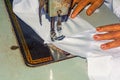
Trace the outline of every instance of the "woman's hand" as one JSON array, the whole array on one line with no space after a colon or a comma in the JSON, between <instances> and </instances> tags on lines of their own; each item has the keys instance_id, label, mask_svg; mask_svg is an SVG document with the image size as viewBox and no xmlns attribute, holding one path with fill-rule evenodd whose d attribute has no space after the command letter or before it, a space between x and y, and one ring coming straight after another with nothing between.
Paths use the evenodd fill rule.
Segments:
<instances>
[{"instance_id":1,"label":"woman's hand","mask_svg":"<svg viewBox=\"0 0 120 80\"><path fill-rule=\"evenodd\" d=\"M72 7L74 7L77 3L77 5L74 9L71 15L71 18L73 18L77 16L79 12L81 12L87 5L91 4L91 6L87 9L86 13L88 14L86 15L90 15L98 8L103 4L104 0L73 0Z\"/></svg>"},{"instance_id":2,"label":"woman's hand","mask_svg":"<svg viewBox=\"0 0 120 80\"><path fill-rule=\"evenodd\" d=\"M118 47L120 46L120 24L110 24L112 25L108 25L99 27L96 28L96 31L101 32L107 32L103 34L96 34L93 36L94 40L111 40L113 41L103 44L101 44L101 49L105 50L108 49Z\"/></svg>"}]
</instances>

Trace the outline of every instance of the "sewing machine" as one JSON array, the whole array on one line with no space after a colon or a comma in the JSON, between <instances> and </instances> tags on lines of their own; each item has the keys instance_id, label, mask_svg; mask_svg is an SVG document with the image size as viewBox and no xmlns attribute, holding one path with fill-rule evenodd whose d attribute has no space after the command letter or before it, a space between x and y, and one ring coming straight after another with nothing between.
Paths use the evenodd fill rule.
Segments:
<instances>
[{"instance_id":1,"label":"sewing machine","mask_svg":"<svg viewBox=\"0 0 120 80\"><path fill-rule=\"evenodd\" d=\"M57 41L61 40L65 38L65 35L62 34L62 22L68 21L67 20L68 18L71 10L72 8L71 9L72 0L39 0L39 6L40 4L39 9L39 19L41 26L42 24L42 13L46 15L46 20L47 18L50 22L50 26L49 24L50 28L50 37L52 41L56 41L57 39Z\"/></svg>"},{"instance_id":2,"label":"sewing machine","mask_svg":"<svg viewBox=\"0 0 120 80\"><path fill-rule=\"evenodd\" d=\"M54 62L54 61L48 64L46 62L46 66L45 64L40 65L42 66L33 67L29 67L24 64L23 56L21 54L22 52L19 46L19 43L14 31L13 26L15 25L12 25L10 18L6 9L6 8L5 4L3 0L0 0L0 28L1 26L0 33L0 59L1 63L0 70L0 79L3 80L62 80L60 79L67 80L90 80L88 79L87 70L87 65L86 60L85 58L77 57L68 57L70 58L65 57L63 60L59 60ZM119 21L116 16L111 13L105 5L103 5L100 10L100 13L95 13L91 16L86 16L85 11L84 11L81 13L80 14L81 17L89 22L96 27L96 26L108 24L119 22ZM50 56L50 54L46 55L49 56ZM25 47L27 46L22 46ZM33 62L34 64L34 59ZM28 65L30 66L29 63ZM83 24L82 22L81 24ZM105 19L102 19L103 18ZM49 53L49 50L48 51Z\"/></svg>"}]
</instances>

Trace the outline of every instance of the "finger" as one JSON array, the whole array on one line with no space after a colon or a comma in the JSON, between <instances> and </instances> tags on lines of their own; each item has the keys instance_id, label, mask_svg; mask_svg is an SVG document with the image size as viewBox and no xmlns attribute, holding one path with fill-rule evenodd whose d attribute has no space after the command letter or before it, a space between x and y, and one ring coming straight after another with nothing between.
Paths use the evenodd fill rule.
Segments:
<instances>
[{"instance_id":1,"label":"finger","mask_svg":"<svg viewBox=\"0 0 120 80\"><path fill-rule=\"evenodd\" d=\"M99 47L101 47L101 49L105 50L118 47L120 46L120 40L116 40L108 43L103 44Z\"/></svg>"},{"instance_id":2,"label":"finger","mask_svg":"<svg viewBox=\"0 0 120 80\"><path fill-rule=\"evenodd\" d=\"M76 4L80 1L78 0L73 0L72 5L72 9L75 5Z\"/></svg>"},{"instance_id":3,"label":"finger","mask_svg":"<svg viewBox=\"0 0 120 80\"><path fill-rule=\"evenodd\" d=\"M76 0L73 0L71 7L73 8L76 3Z\"/></svg>"},{"instance_id":4,"label":"finger","mask_svg":"<svg viewBox=\"0 0 120 80\"><path fill-rule=\"evenodd\" d=\"M71 15L71 19L72 18L76 17L78 13L82 11L89 3L89 1L87 0L83 1L85 0L83 0L79 2L77 6L74 10Z\"/></svg>"},{"instance_id":5,"label":"finger","mask_svg":"<svg viewBox=\"0 0 120 80\"><path fill-rule=\"evenodd\" d=\"M97 34L93 36L94 40L105 40L118 39L120 38L120 31L114 31L116 32L111 32L103 34Z\"/></svg>"},{"instance_id":6,"label":"finger","mask_svg":"<svg viewBox=\"0 0 120 80\"><path fill-rule=\"evenodd\" d=\"M87 10L86 13L88 13L86 14L90 16L93 12L103 4L103 0L101 2L99 1L100 2L97 1L92 4L91 5Z\"/></svg>"},{"instance_id":7,"label":"finger","mask_svg":"<svg viewBox=\"0 0 120 80\"><path fill-rule=\"evenodd\" d=\"M107 32L112 31L116 31L120 30L120 24L119 23L117 24L113 24L102 26L96 28L96 31L101 32Z\"/></svg>"}]
</instances>

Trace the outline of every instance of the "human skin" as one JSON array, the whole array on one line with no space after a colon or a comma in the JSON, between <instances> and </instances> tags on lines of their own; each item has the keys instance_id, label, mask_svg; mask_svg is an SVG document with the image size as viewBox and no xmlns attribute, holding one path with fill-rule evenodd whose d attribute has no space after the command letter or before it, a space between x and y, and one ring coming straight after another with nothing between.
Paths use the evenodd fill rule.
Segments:
<instances>
[{"instance_id":1,"label":"human skin","mask_svg":"<svg viewBox=\"0 0 120 80\"><path fill-rule=\"evenodd\" d=\"M71 13L71 18L75 18L86 6L90 4L90 7L87 9L86 13L89 16L98 8L103 4L104 0L73 0L72 7L74 7L73 12ZM76 5L76 6L75 5ZM75 6L75 7L74 6Z\"/></svg>"},{"instance_id":2,"label":"human skin","mask_svg":"<svg viewBox=\"0 0 120 80\"><path fill-rule=\"evenodd\" d=\"M115 23L117 24L112 24L108 25L100 26L96 28L96 31L101 32L106 32L102 34L100 33L101 34L96 34L93 36L94 40L100 41L101 40L110 40L110 42L103 44L100 45L101 49L105 50L113 48L120 47L120 23ZM87 15L89 16L98 8L103 4L104 0L73 0L72 6L73 8L73 12L71 14L71 18L75 18L87 5L91 4L91 6L89 6L86 12Z\"/></svg>"},{"instance_id":3,"label":"human skin","mask_svg":"<svg viewBox=\"0 0 120 80\"><path fill-rule=\"evenodd\" d=\"M101 44L100 48L101 46L101 49L105 50L113 48L120 47L120 23L115 23L117 24L112 24L98 27L97 26L96 31L101 32L106 32L102 34L96 34L93 36L94 40L100 41L101 40L112 40L110 42L103 44Z\"/></svg>"}]
</instances>

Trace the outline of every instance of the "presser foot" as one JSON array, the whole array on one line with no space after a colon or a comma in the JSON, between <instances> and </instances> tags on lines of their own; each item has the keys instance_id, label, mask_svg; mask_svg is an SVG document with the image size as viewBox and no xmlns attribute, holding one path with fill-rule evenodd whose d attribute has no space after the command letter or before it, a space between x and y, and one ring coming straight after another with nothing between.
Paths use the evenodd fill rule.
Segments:
<instances>
[{"instance_id":1,"label":"presser foot","mask_svg":"<svg viewBox=\"0 0 120 80\"><path fill-rule=\"evenodd\" d=\"M61 40L65 38L65 37L62 33L62 28L61 27L57 27L57 29L58 35L57 40Z\"/></svg>"},{"instance_id":2,"label":"presser foot","mask_svg":"<svg viewBox=\"0 0 120 80\"><path fill-rule=\"evenodd\" d=\"M62 35L58 37L57 36L57 40L61 40L65 38L65 37L66 36Z\"/></svg>"},{"instance_id":3,"label":"presser foot","mask_svg":"<svg viewBox=\"0 0 120 80\"><path fill-rule=\"evenodd\" d=\"M52 41L58 40L57 39L57 37L55 31L51 31L51 32L50 36Z\"/></svg>"}]
</instances>

